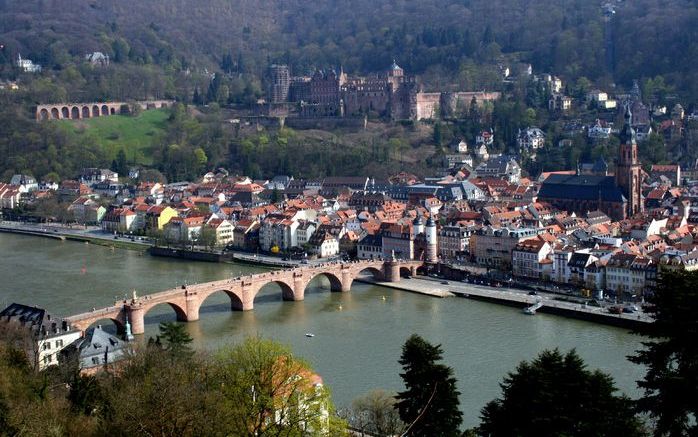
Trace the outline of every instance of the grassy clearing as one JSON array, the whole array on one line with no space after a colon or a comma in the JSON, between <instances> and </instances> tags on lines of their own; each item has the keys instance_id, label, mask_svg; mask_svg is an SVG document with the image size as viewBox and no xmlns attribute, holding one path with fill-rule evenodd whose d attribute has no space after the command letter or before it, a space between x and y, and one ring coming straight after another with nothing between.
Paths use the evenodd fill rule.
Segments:
<instances>
[{"instance_id":1,"label":"grassy clearing","mask_svg":"<svg viewBox=\"0 0 698 437\"><path fill-rule=\"evenodd\" d=\"M129 161L149 166L152 162L151 149L154 141L164 130L166 121L169 115L169 111L165 109L154 109L145 111L135 117L124 115L117 115L80 120L76 121L64 120L58 121L66 131L78 137L78 140L89 141L99 145L106 151L110 159L114 159L119 150L123 148Z\"/></svg>"}]
</instances>

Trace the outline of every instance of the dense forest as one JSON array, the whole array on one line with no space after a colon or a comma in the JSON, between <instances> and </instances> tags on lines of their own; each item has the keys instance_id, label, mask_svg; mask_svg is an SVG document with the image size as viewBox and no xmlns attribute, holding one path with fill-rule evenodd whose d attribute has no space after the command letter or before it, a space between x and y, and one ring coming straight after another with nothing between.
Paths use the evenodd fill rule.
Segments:
<instances>
[{"instance_id":1,"label":"dense forest","mask_svg":"<svg viewBox=\"0 0 698 437\"><path fill-rule=\"evenodd\" d=\"M633 79L664 78L682 99L698 99L698 4L690 0L640 0L616 3L616 13L605 16L602 3L577 0L430 0L419 2L399 0L370 1L366 0L281 1L219 0L195 1L190 0L97 2L89 0L33 0L18 2L0 0L0 34L2 75L13 75L10 62L19 53L45 66L47 73L63 77L69 99L192 95L198 75L222 71L239 79L230 86L239 97L260 92L260 83L270 62L287 62L297 74L306 73L317 67L343 65L347 72L366 73L385 68L394 57L407 70L422 75L429 86L471 88L495 87L498 83L495 67L499 64L531 63L536 71L550 71L572 82L583 76L593 81L629 87ZM107 53L118 67L102 72L88 72L76 62L94 50Z\"/></svg>"},{"instance_id":2,"label":"dense forest","mask_svg":"<svg viewBox=\"0 0 698 437\"><path fill-rule=\"evenodd\" d=\"M439 167L450 141L458 136L472 141L479 130L493 127L497 133L491 153L511 152L517 130L534 124L548 131L551 146L561 139L562 122L554 119L547 108L548 91L522 77L503 83L499 66L511 66L514 77L529 63L535 72L551 72L564 79L565 93L581 103L594 86L613 92L626 92L637 78L646 102L672 106L679 101L691 112L698 99L698 3L688 0L614 2L615 13L609 13L601 3L576 0L467 0L385 1L211 0L196 2L191 0L98 2L90 0L30 0L23 2L0 0L0 82L17 80L20 90L0 92L0 180L20 171L55 180L74 177L80 167L124 167L128 165L152 165L169 180L195 179L199 172L219 166L261 178L284 172L301 177L355 174L361 170L379 178L399 169L425 175L424 169ZM506 98L487 108L469 113L457 123L441 126L431 142L412 125L350 139L335 131L322 139L282 129L238 135L230 130L224 110L249 106L265 95L268 66L275 62L288 63L295 74L310 73L314 67L341 66L348 72L362 74L383 70L394 59L409 72L418 74L426 90L504 90ZM131 101L146 98L170 98L189 105L190 110L176 109L154 135L145 137L138 156L115 135L114 146L105 148L95 136L34 122L34 104L71 101ZM522 157L523 166L532 176L543 170L575 167L576 163L614 157L616 143L592 144L579 137L570 148L543 150L535 161ZM658 136L640 148L645 164L695 158L691 139L666 145ZM21 72L15 61L19 54L43 66L41 74ZM85 62L86 53L104 52L112 62L105 68ZM593 118L582 106L574 116ZM115 163L120 147L128 158Z\"/></svg>"}]
</instances>

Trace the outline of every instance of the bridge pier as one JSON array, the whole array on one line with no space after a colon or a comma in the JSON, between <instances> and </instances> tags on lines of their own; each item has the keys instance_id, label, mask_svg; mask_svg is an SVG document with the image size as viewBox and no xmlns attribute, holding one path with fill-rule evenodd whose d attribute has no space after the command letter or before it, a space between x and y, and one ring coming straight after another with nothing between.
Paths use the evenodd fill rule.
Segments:
<instances>
[{"instance_id":1,"label":"bridge pier","mask_svg":"<svg viewBox=\"0 0 698 437\"><path fill-rule=\"evenodd\" d=\"M305 284L303 280L303 274L299 272L294 272L293 277L293 301L304 301Z\"/></svg>"},{"instance_id":2,"label":"bridge pier","mask_svg":"<svg viewBox=\"0 0 698 437\"><path fill-rule=\"evenodd\" d=\"M199 311L201 304L198 297L195 293L189 293L187 290L186 295L186 316L187 322L195 321L199 320Z\"/></svg>"},{"instance_id":3,"label":"bridge pier","mask_svg":"<svg viewBox=\"0 0 698 437\"><path fill-rule=\"evenodd\" d=\"M395 260L391 260L384 263L384 278L386 282L400 282L400 263Z\"/></svg>"},{"instance_id":4,"label":"bridge pier","mask_svg":"<svg viewBox=\"0 0 698 437\"><path fill-rule=\"evenodd\" d=\"M144 334L145 331L144 320L145 311L143 307L139 306L130 306L128 310L128 316L131 326L132 331L133 335Z\"/></svg>"},{"instance_id":5,"label":"bridge pier","mask_svg":"<svg viewBox=\"0 0 698 437\"><path fill-rule=\"evenodd\" d=\"M237 310L248 311L253 309L254 302L254 298L255 294L252 289L252 282L246 282L243 280L241 287L241 291L240 302L239 306L234 302L231 306L233 310Z\"/></svg>"},{"instance_id":6,"label":"bridge pier","mask_svg":"<svg viewBox=\"0 0 698 437\"><path fill-rule=\"evenodd\" d=\"M353 279L349 266L342 265L341 272L341 292L346 292L350 291Z\"/></svg>"}]
</instances>

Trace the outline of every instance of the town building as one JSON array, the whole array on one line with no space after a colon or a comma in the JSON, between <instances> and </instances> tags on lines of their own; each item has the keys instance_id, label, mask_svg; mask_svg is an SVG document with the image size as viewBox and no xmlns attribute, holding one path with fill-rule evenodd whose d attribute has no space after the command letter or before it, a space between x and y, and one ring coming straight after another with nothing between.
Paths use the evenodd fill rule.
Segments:
<instances>
[{"instance_id":1,"label":"town building","mask_svg":"<svg viewBox=\"0 0 698 437\"><path fill-rule=\"evenodd\" d=\"M546 137L544 132L540 129L536 127L530 127L519 131L517 135L517 142L519 150L523 150L530 151L538 149L544 147Z\"/></svg>"},{"instance_id":2,"label":"town building","mask_svg":"<svg viewBox=\"0 0 698 437\"><path fill-rule=\"evenodd\" d=\"M481 265L493 268L500 268L506 270L511 264L511 260L512 250L522 241L536 236L541 232L536 229L528 228L495 228L487 226L480 229L473 233L470 238L470 255L473 260Z\"/></svg>"},{"instance_id":3,"label":"town building","mask_svg":"<svg viewBox=\"0 0 698 437\"><path fill-rule=\"evenodd\" d=\"M536 238L521 240L512 250L512 271L514 276L523 278L534 279L542 279L546 280L550 278L552 274L553 261L548 258L552 251L552 245L544 240Z\"/></svg>"},{"instance_id":4,"label":"town building","mask_svg":"<svg viewBox=\"0 0 698 437\"><path fill-rule=\"evenodd\" d=\"M73 330L69 324L64 320L53 318L44 309L13 303L0 312L0 323L12 323L22 329L26 329L29 342L23 346L31 363L39 370L43 370L50 366L59 364L59 354L65 348L81 337L81 331Z\"/></svg>"},{"instance_id":5,"label":"town building","mask_svg":"<svg viewBox=\"0 0 698 437\"><path fill-rule=\"evenodd\" d=\"M473 231L472 227L460 226L443 226L438 231L438 244L439 254L443 260L449 260L467 256L469 249L469 243L470 237Z\"/></svg>"},{"instance_id":6,"label":"town building","mask_svg":"<svg viewBox=\"0 0 698 437\"><path fill-rule=\"evenodd\" d=\"M113 335L105 331L99 325L86 331L84 337L80 338L64 349L61 353L62 359L69 361L76 360L81 374L86 375L94 374L103 369L113 368L116 363L124 359L129 349L128 343Z\"/></svg>"}]
</instances>

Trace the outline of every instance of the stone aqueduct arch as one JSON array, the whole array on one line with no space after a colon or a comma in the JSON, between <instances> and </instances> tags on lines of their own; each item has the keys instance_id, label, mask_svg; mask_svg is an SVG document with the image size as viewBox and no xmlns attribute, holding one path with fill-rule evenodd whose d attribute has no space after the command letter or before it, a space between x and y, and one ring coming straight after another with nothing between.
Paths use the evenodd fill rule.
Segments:
<instances>
[{"instance_id":1,"label":"stone aqueduct arch","mask_svg":"<svg viewBox=\"0 0 698 437\"><path fill-rule=\"evenodd\" d=\"M121 113L122 106L127 103L121 102L111 102L99 103L96 102L92 103L63 103L42 105L38 105L35 114L36 120L41 121L61 119L83 119L117 114ZM166 108L172 106L175 102L171 100L149 100L135 103L145 110L159 108Z\"/></svg>"},{"instance_id":2,"label":"stone aqueduct arch","mask_svg":"<svg viewBox=\"0 0 698 437\"><path fill-rule=\"evenodd\" d=\"M185 286L117 303L113 306L68 317L67 321L76 328L84 332L93 324L102 319L111 319L120 327L125 325L127 317L131 325L133 334L143 334L145 329L145 315L154 307L163 304L167 304L174 309L178 320L188 322L198 320L200 309L208 297L216 293L225 292L231 300L231 309L246 311L253 309L255 297L266 284L275 283L280 286L283 299L289 301L304 301L305 290L309 283L318 276L326 276L330 281L331 291L348 292L354 280L365 272L371 272L376 279L388 282L399 282L401 270L407 269L411 275L416 275L417 268L423 263L416 261L394 261L390 262L374 261L359 261L351 263L334 263L313 267L308 267L269 272L245 276L232 279Z\"/></svg>"}]
</instances>

